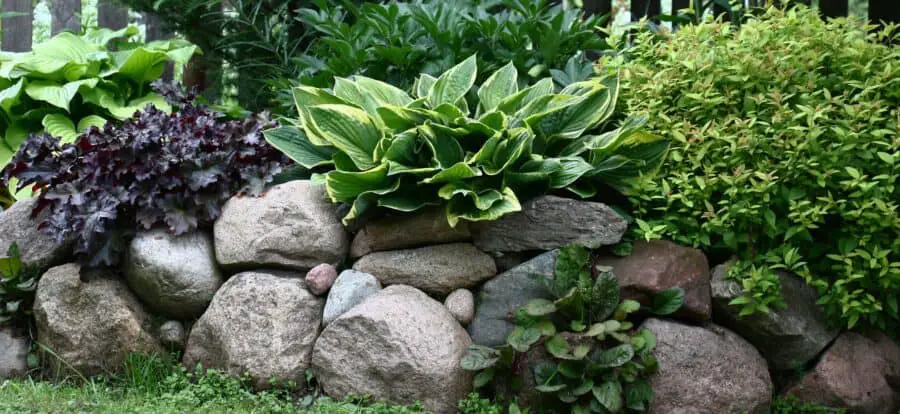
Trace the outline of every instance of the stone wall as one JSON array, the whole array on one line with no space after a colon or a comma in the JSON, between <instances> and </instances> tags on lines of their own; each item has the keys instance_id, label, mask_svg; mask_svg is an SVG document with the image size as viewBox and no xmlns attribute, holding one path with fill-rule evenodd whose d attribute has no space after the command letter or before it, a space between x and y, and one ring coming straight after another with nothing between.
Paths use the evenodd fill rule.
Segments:
<instances>
[{"instance_id":1,"label":"stone wall","mask_svg":"<svg viewBox=\"0 0 900 414\"><path fill-rule=\"evenodd\" d=\"M405 405L417 401L437 413L451 413L472 388L472 373L460 369L459 362L469 344L500 346L512 328L512 312L530 300L550 295L536 277L552 277L557 249L573 242L595 248L619 242L628 224L606 204L546 196L525 203L523 211L490 223L449 225L439 210L372 220L352 235L343 225L321 186L302 180L276 186L260 198L232 198L212 230L175 237L157 230L136 235L120 272L83 272L77 264L67 264L66 247L52 247L27 222L27 200L0 216L0 249L14 240L24 246L25 259L48 269L39 283L35 308L38 341L55 352L43 355L45 365L65 365L87 376L120 369L127 352L183 351L183 363L250 375L257 389L269 388L271 379L302 384L310 367L325 393L335 398L363 394ZM781 393L861 413L895 413L900 405L900 346L882 334L841 333L828 327L816 301L816 292L795 275L781 274L786 307L743 318L727 303L741 293L741 286L725 277L728 263L711 268L703 252L664 241L636 242L630 257L600 257L600 264L612 266L626 297L646 302L655 293L678 286L685 290L685 306L670 319L646 319L643 324L657 335L660 370L651 380L654 390L653 413L725 413L766 412L774 395ZM0 329L0 378L25 375L26 338L10 329Z\"/></svg>"}]
</instances>

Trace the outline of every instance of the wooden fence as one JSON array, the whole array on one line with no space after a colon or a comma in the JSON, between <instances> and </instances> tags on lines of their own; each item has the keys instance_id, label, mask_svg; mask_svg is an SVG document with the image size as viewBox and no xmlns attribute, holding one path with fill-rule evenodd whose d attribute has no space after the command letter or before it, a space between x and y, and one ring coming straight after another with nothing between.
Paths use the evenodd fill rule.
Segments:
<instances>
[{"instance_id":1,"label":"wooden fence","mask_svg":"<svg viewBox=\"0 0 900 414\"><path fill-rule=\"evenodd\" d=\"M882 21L900 23L900 0L868 0L868 18L874 22ZM661 0L630 0L630 7L632 14L632 20L637 20L646 16L657 16L662 13ZM850 0L818 0L818 7L822 14L827 17L848 16ZM609 13L612 9L613 0L584 0L585 9L592 13L604 14ZM691 0L672 0L672 10L688 8ZM765 0L749 0L749 5L764 4ZM811 0L793 0L798 3L811 4Z\"/></svg>"}]
</instances>

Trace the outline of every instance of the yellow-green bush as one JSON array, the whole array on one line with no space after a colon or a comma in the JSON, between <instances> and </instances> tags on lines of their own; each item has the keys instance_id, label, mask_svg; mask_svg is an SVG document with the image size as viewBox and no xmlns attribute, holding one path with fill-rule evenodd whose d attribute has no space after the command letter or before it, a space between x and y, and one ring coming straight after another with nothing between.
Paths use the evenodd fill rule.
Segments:
<instances>
[{"instance_id":1,"label":"yellow-green bush","mask_svg":"<svg viewBox=\"0 0 900 414\"><path fill-rule=\"evenodd\" d=\"M773 8L737 28L725 23L708 23L685 27L670 37L647 33L640 34L620 66L623 74L622 94L630 112L649 114L649 130L673 139L673 147L659 174L629 194L638 218L638 236L667 238L706 249L714 254L735 254L743 260L745 297L736 301L747 313L767 309L779 301L778 281L770 270L783 267L805 276L820 292L822 302L832 319L851 327L862 322L885 329L897 328L900 287L900 192L897 188L900 175L900 48L886 46L887 30L875 34L863 22L844 19L823 22L813 10L801 8L786 11Z\"/></svg>"}]
</instances>

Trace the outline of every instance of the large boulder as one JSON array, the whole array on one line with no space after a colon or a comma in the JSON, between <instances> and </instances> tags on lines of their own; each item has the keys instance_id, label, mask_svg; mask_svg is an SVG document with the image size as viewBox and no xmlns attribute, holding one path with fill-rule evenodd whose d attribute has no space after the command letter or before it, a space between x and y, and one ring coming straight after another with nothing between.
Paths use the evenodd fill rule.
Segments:
<instances>
[{"instance_id":1,"label":"large boulder","mask_svg":"<svg viewBox=\"0 0 900 414\"><path fill-rule=\"evenodd\" d=\"M84 275L82 280L80 265L67 264L52 268L45 273L39 281L35 296L34 313L37 329L37 342L51 351L43 353L42 358L45 366L53 367L53 372L68 373L67 367L85 376L92 376L107 372L116 372L122 369L125 358L129 353L157 353L163 350L156 338L150 325L150 317L136 298L121 279L105 272L97 271Z\"/></svg>"},{"instance_id":2,"label":"large boulder","mask_svg":"<svg viewBox=\"0 0 900 414\"><path fill-rule=\"evenodd\" d=\"M30 348L30 344L27 337L20 334L10 327L0 327L0 381L7 379L24 377L27 373L28 369L27 362L27 356Z\"/></svg>"},{"instance_id":3,"label":"large boulder","mask_svg":"<svg viewBox=\"0 0 900 414\"><path fill-rule=\"evenodd\" d=\"M455 227L450 227L445 213L440 209L429 209L409 215L386 217L379 220L367 223L354 237L350 248L350 257L354 259L364 256L372 252L410 248L431 245L467 241L471 240L471 235L468 228L468 222L462 221Z\"/></svg>"},{"instance_id":4,"label":"large boulder","mask_svg":"<svg viewBox=\"0 0 900 414\"><path fill-rule=\"evenodd\" d=\"M707 321L713 316L710 295L710 278L708 261L703 251L679 245L668 241L656 240L650 242L644 241L634 241L632 254L625 257L606 256L600 259L598 264L612 267L625 297L635 299L649 306L655 294L671 288L681 288L685 291L684 304L674 316L699 322Z\"/></svg>"},{"instance_id":5,"label":"large boulder","mask_svg":"<svg viewBox=\"0 0 900 414\"><path fill-rule=\"evenodd\" d=\"M367 298L381 291L382 287L379 281L373 276L367 273L357 271L349 269L341 273L331 288L328 295L323 314L323 325L326 326L343 314L362 302Z\"/></svg>"},{"instance_id":6,"label":"large boulder","mask_svg":"<svg viewBox=\"0 0 900 414\"><path fill-rule=\"evenodd\" d=\"M208 309L191 329L183 361L191 369L201 362L203 367L220 369L238 377L248 373L256 389L264 389L270 386L270 378L282 383L293 381L304 385L305 372L309 367L312 348L320 329L324 300L315 296L307 290L300 275L286 272L270 271L241 272L228 280L216 294Z\"/></svg>"},{"instance_id":7,"label":"large boulder","mask_svg":"<svg viewBox=\"0 0 900 414\"><path fill-rule=\"evenodd\" d=\"M5 256L11 244L16 242L23 263L37 268L42 272L53 266L61 264L71 257L72 249L71 242L57 243L49 236L38 230L39 220L32 220L31 215L37 201L36 197L16 201L9 209L0 213L0 255Z\"/></svg>"},{"instance_id":8,"label":"large boulder","mask_svg":"<svg viewBox=\"0 0 900 414\"><path fill-rule=\"evenodd\" d=\"M388 287L352 309L330 324L322 333L315 345L312 361L314 375L327 394L335 399L342 399L350 395L370 395L375 399L407 405L420 400L425 408L440 414L456 413L456 405L472 390L472 373L462 370L459 363L471 341L467 333L441 304L415 288L402 285Z\"/></svg>"},{"instance_id":9,"label":"large boulder","mask_svg":"<svg viewBox=\"0 0 900 414\"><path fill-rule=\"evenodd\" d=\"M214 250L210 236L198 231L175 237L163 229L136 234L130 245L124 270L128 285L155 313L170 317L184 320L200 316L209 304L215 293L225 280L216 266Z\"/></svg>"},{"instance_id":10,"label":"large boulder","mask_svg":"<svg viewBox=\"0 0 900 414\"><path fill-rule=\"evenodd\" d=\"M468 328L474 343L493 347L503 345L508 335L514 328L514 312L531 300L541 298L549 299L553 297L546 287L546 283L541 278L552 279L554 272L556 260L559 252L555 250L538 256L491 279L482 286L476 297L477 306L474 319Z\"/></svg>"},{"instance_id":11,"label":"large boulder","mask_svg":"<svg viewBox=\"0 0 900 414\"><path fill-rule=\"evenodd\" d=\"M353 265L353 269L372 274L384 285L405 284L432 294L446 295L457 289L472 287L496 274L496 265L493 259L469 243L453 243L412 249L377 252L364 256Z\"/></svg>"},{"instance_id":12,"label":"large boulder","mask_svg":"<svg viewBox=\"0 0 900 414\"><path fill-rule=\"evenodd\" d=\"M800 277L784 272L777 272L781 283L782 298L787 306L783 308L774 308L766 313L758 312L751 315L740 316L741 306L728 305L730 301L743 295L743 288L737 281L726 279L730 264L724 264L714 268L711 284L715 322L731 329L753 344L768 361L771 368L777 371L793 370L804 366L819 355L834 339L838 333L838 329L830 329L823 311L817 303L818 295L815 289L807 285Z\"/></svg>"},{"instance_id":13,"label":"large boulder","mask_svg":"<svg viewBox=\"0 0 900 414\"><path fill-rule=\"evenodd\" d=\"M230 271L269 267L306 271L321 263L339 264L347 255L350 239L338 216L335 208L328 199L323 184L314 184L309 181L293 181L273 187L261 197L234 197L227 202L214 226L214 237L217 262Z\"/></svg>"},{"instance_id":14,"label":"large boulder","mask_svg":"<svg viewBox=\"0 0 900 414\"><path fill-rule=\"evenodd\" d=\"M848 408L852 413L867 414L896 414L900 408L900 345L879 332L867 337L857 333L849 332L840 335L834 343L824 353L814 368L803 377L801 381L788 390L787 394L802 400L836 408Z\"/></svg>"},{"instance_id":15,"label":"large boulder","mask_svg":"<svg viewBox=\"0 0 900 414\"><path fill-rule=\"evenodd\" d=\"M475 244L482 250L488 252L514 252L536 250L552 250L575 242L591 248L618 243L627 228L627 221L607 205L595 202L577 200L548 195L539 197L522 204L522 212L508 214L497 220L473 223L471 227Z\"/></svg>"},{"instance_id":16,"label":"large boulder","mask_svg":"<svg viewBox=\"0 0 900 414\"><path fill-rule=\"evenodd\" d=\"M679 414L766 413L772 399L773 386L765 361L755 348L734 333L722 327L710 324L708 328L686 325L672 321L650 318L642 326L652 331L657 337L657 346L653 354L659 360L659 371L650 378L654 396L650 412Z\"/></svg>"}]
</instances>

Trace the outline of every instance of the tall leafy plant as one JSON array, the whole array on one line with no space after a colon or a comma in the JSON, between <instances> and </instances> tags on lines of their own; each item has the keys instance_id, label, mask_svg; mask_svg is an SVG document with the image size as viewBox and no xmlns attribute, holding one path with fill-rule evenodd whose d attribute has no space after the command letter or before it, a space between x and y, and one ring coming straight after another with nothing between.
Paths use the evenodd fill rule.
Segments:
<instances>
[{"instance_id":1,"label":"tall leafy plant","mask_svg":"<svg viewBox=\"0 0 900 414\"><path fill-rule=\"evenodd\" d=\"M414 83L415 98L398 88L366 77L337 78L332 90L298 86L292 90L300 116L292 125L264 132L267 140L305 168L327 171L324 178L329 197L335 202L353 206L344 219L346 223L377 207L409 212L430 205L444 205L451 226L462 220L475 221L492 220L520 209L520 199L557 191L585 198L597 195L605 185L620 188L628 187L634 178L653 172L667 153L668 141L640 130L646 118L629 118L615 128L611 121L619 89L617 77L576 82L554 94L553 81L548 77L520 91L517 70L511 62L490 75L477 91L473 90L478 71L474 55L436 78L423 73Z\"/></svg>"}]
</instances>

